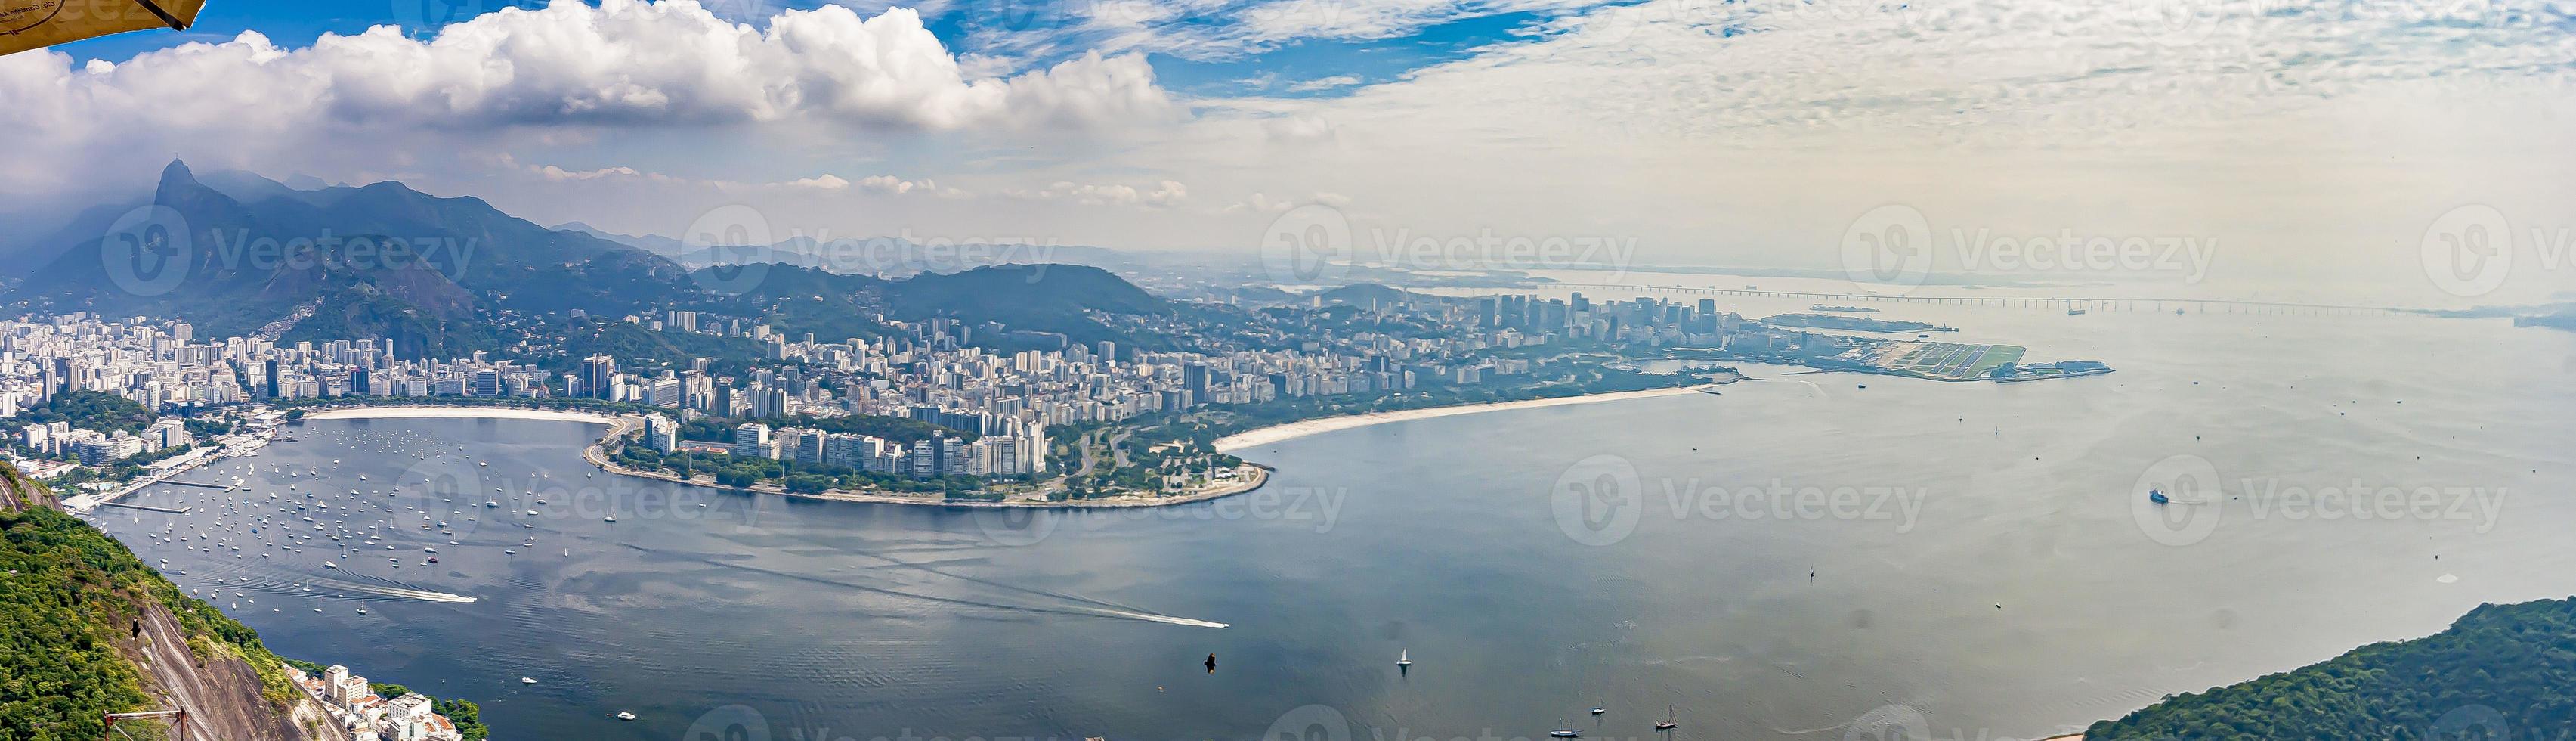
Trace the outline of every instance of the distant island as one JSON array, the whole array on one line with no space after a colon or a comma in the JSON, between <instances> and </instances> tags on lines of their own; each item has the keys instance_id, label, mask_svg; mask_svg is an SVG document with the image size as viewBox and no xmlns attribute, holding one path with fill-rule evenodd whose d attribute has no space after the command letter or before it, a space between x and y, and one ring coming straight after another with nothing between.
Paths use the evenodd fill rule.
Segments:
<instances>
[{"instance_id":1,"label":"distant island","mask_svg":"<svg viewBox=\"0 0 2576 741\"><path fill-rule=\"evenodd\" d=\"M1878 313L1878 309L1862 307L1814 305L1810 307L1810 311L1848 313Z\"/></svg>"}]
</instances>

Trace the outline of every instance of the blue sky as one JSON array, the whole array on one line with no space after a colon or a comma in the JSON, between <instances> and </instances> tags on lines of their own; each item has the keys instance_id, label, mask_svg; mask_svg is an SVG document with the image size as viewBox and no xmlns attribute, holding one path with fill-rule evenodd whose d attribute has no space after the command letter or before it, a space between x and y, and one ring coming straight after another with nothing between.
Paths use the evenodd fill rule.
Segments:
<instances>
[{"instance_id":1,"label":"blue sky","mask_svg":"<svg viewBox=\"0 0 2576 741\"><path fill-rule=\"evenodd\" d=\"M1462 58L1487 45L1518 40L1536 24L1565 15L1566 11L1480 10L1472 3L1426 16L1420 26L1396 35L1285 39L1221 53L1159 54L1150 60L1166 88L1194 95L1231 95L1260 91L1284 97L1333 96L1347 91L1352 85L1308 83L1382 82L1424 66ZM190 42L220 42L252 30L285 47L307 46L324 33L351 35L377 25L401 25L416 36L428 37L447 25L505 7L542 8L541 0L393 0L379 3L312 0L214 0L189 32L137 32L73 43L57 48L75 59L120 61L144 52ZM924 11L927 28L952 50L968 53L1009 53L979 46L979 31L1043 36L1060 29L1066 42L1080 42L1084 34L1062 27L1069 4L1033 3L1027 0L987 3L969 1L911 5ZM827 4L816 0L709 2L720 17L758 24L781 9L810 9ZM1165 26L1223 28L1247 3L1178 15ZM1033 63L1058 61L1082 49L1065 45L1028 58ZM840 3L873 12L886 6L881 3Z\"/></svg>"},{"instance_id":2,"label":"blue sky","mask_svg":"<svg viewBox=\"0 0 2576 741\"><path fill-rule=\"evenodd\" d=\"M1637 261L1831 269L1849 262L1848 239L1891 210L1918 215L1941 269L2034 279L2188 281L2174 292L2279 279L2427 291L2420 245L2465 203L2493 208L2517 235L2576 227L2576 138L2576 7L2567 0L2162 0L2152 3L1980 0L942 0L899 7L723 0L706 5L613 0L502 12L441 1L214 0L191 33L139 32L0 59L0 128L43 143L0 172L0 198L47 215L135 196L167 161L351 183L397 180L434 193L479 196L532 220L679 236L727 206L752 205L776 232L1259 252L1320 227L1350 254L1427 268L1530 265L1501 244L1629 244ZM2209 270L2031 275L1982 251L1996 234L2198 240L2221 245ZM2508 286L2541 295L2576 286L2572 266Z\"/></svg>"}]
</instances>

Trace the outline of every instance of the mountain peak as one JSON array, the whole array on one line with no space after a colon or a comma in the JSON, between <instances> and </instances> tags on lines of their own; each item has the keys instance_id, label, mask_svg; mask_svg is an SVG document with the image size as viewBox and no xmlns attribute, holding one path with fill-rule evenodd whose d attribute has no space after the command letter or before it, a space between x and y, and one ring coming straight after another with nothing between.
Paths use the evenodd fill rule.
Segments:
<instances>
[{"instance_id":1,"label":"mountain peak","mask_svg":"<svg viewBox=\"0 0 2576 741\"><path fill-rule=\"evenodd\" d=\"M182 160L174 159L164 169L158 185L158 192L166 196L174 186L191 186L199 184L189 167Z\"/></svg>"}]
</instances>

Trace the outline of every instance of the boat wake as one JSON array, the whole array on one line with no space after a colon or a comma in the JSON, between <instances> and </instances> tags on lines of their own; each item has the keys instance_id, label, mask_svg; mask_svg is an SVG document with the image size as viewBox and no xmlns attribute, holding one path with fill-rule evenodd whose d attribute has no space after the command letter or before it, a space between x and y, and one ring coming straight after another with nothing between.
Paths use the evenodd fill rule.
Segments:
<instances>
[{"instance_id":1,"label":"boat wake","mask_svg":"<svg viewBox=\"0 0 2576 741\"><path fill-rule=\"evenodd\" d=\"M315 585L352 591L370 595L439 603L475 603L478 598L456 594L412 588L390 580L384 580L380 583L332 580L315 580Z\"/></svg>"}]
</instances>

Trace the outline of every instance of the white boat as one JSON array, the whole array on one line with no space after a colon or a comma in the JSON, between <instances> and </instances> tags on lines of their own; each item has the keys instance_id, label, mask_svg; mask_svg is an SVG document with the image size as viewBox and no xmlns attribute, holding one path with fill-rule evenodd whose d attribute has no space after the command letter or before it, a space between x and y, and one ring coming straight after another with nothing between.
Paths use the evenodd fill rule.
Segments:
<instances>
[{"instance_id":1,"label":"white boat","mask_svg":"<svg viewBox=\"0 0 2576 741\"><path fill-rule=\"evenodd\" d=\"M614 716L623 721L633 721L637 717L630 712L621 711Z\"/></svg>"},{"instance_id":2,"label":"white boat","mask_svg":"<svg viewBox=\"0 0 2576 741\"><path fill-rule=\"evenodd\" d=\"M525 677L520 677L519 682L524 685L532 685L537 683L537 681L531 678Z\"/></svg>"},{"instance_id":3,"label":"white boat","mask_svg":"<svg viewBox=\"0 0 2576 741\"><path fill-rule=\"evenodd\" d=\"M1413 663L1409 658L1409 651L1400 650L1400 656L1397 665L1401 667L1410 667Z\"/></svg>"},{"instance_id":4,"label":"white boat","mask_svg":"<svg viewBox=\"0 0 2576 741\"><path fill-rule=\"evenodd\" d=\"M327 568L334 569L341 568L334 562L326 561L324 565Z\"/></svg>"}]
</instances>

